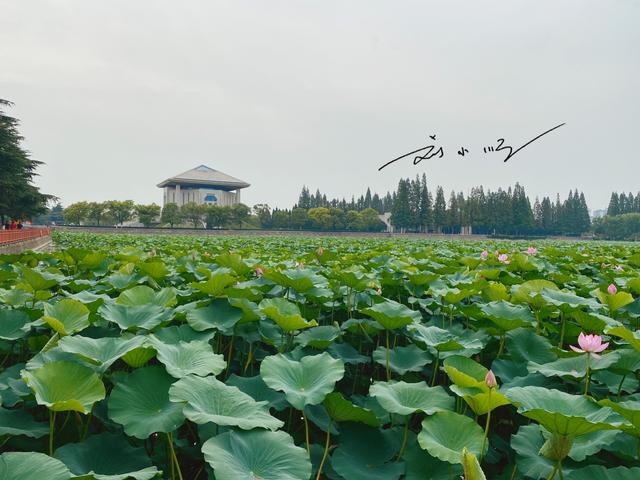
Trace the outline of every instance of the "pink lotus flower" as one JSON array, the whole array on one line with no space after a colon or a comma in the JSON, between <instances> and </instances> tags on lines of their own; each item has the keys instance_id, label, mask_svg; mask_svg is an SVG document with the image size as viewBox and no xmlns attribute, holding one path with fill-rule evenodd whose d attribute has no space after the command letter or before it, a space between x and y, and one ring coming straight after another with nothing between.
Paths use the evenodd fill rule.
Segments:
<instances>
[{"instance_id":1,"label":"pink lotus flower","mask_svg":"<svg viewBox=\"0 0 640 480\"><path fill-rule=\"evenodd\" d=\"M319 247L317 251L317 253L319 256L323 255L324 251L325 250L321 247Z\"/></svg>"},{"instance_id":2,"label":"pink lotus flower","mask_svg":"<svg viewBox=\"0 0 640 480\"><path fill-rule=\"evenodd\" d=\"M507 254L500 254L498 257L498 261L504 264L509 264L510 262Z\"/></svg>"},{"instance_id":3,"label":"pink lotus flower","mask_svg":"<svg viewBox=\"0 0 640 480\"><path fill-rule=\"evenodd\" d=\"M536 247L534 247L530 246L529 248L528 246L527 253L530 255L536 255L537 253L538 252Z\"/></svg>"},{"instance_id":4,"label":"pink lotus flower","mask_svg":"<svg viewBox=\"0 0 640 480\"><path fill-rule=\"evenodd\" d=\"M618 291L616 285L614 284L610 284L607 289L608 293L612 295L615 295L617 292Z\"/></svg>"},{"instance_id":5,"label":"pink lotus flower","mask_svg":"<svg viewBox=\"0 0 640 480\"><path fill-rule=\"evenodd\" d=\"M256 277L261 277L263 275L264 271L262 268L258 266L255 270Z\"/></svg>"},{"instance_id":6,"label":"pink lotus flower","mask_svg":"<svg viewBox=\"0 0 640 480\"><path fill-rule=\"evenodd\" d=\"M494 373L490 370L486 373L485 380L485 384L491 389L495 388L497 385L497 380Z\"/></svg>"},{"instance_id":7,"label":"pink lotus flower","mask_svg":"<svg viewBox=\"0 0 640 480\"><path fill-rule=\"evenodd\" d=\"M488 258L489 254L490 253L486 250L483 250L481 254L480 255L483 260L486 260Z\"/></svg>"},{"instance_id":8,"label":"pink lotus flower","mask_svg":"<svg viewBox=\"0 0 640 480\"><path fill-rule=\"evenodd\" d=\"M581 332L578 338L578 343L580 348L576 347L572 345L569 347L574 351L580 353L587 353L596 359L600 358L599 352L601 352L608 347L609 343L602 343L602 337L598 335L586 335Z\"/></svg>"}]
</instances>

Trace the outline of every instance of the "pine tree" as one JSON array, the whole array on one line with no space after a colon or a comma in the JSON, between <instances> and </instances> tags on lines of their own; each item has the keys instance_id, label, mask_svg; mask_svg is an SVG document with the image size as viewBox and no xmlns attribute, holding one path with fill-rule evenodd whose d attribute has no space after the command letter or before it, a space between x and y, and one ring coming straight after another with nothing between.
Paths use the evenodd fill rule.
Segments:
<instances>
[{"instance_id":1,"label":"pine tree","mask_svg":"<svg viewBox=\"0 0 640 480\"><path fill-rule=\"evenodd\" d=\"M420 188L420 226L424 232L428 232L432 227L433 217L431 197L428 190L426 177L423 173Z\"/></svg>"},{"instance_id":2,"label":"pine tree","mask_svg":"<svg viewBox=\"0 0 640 480\"><path fill-rule=\"evenodd\" d=\"M437 233L441 233L444 226L446 222L446 210L447 208L443 190L441 186L438 186L436 192L436 196L433 209L433 219L434 227Z\"/></svg>"},{"instance_id":3,"label":"pine tree","mask_svg":"<svg viewBox=\"0 0 640 480\"><path fill-rule=\"evenodd\" d=\"M397 228L402 232L411 225L412 220L411 213L409 206L409 180L400 179L395 199L393 203L390 220L392 225Z\"/></svg>"},{"instance_id":4,"label":"pine tree","mask_svg":"<svg viewBox=\"0 0 640 480\"><path fill-rule=\"evenodd\" d=\"M610 216L615 216L620 214L619 197L617 193L618 192L613 192L611 196L607 211L607 215Z\"/></svg>"}]
</instances>

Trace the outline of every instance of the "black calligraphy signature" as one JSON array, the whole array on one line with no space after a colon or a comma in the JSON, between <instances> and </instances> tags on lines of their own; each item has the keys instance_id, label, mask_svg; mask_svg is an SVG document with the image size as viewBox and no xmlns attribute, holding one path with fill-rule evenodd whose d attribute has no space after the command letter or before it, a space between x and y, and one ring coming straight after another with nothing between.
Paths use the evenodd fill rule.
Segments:
<instances>
[{"instance_id":1,"label":"black calligraphy signature","mask_svg":"<svg viewBox=\"0 0 640 480\"><path fill-rule=\"evenodd\" d=\"M430 145L414 150L398 157L386 163L377 169L379 171L395 162L407 157L414 155L413 164L416 165L423 160L432 158L436 156L441 159L444 155L444 150L442 146L438 147L435 145ZM508 152L504 162L506 162L521 150L545 135L566 124L562 123L540 134L517 148L505 144L505 139L500 137L497 141L497 146L484 147L484 153L506 151ZM463 156L470 151L463 147L458 151L459 155ZM436 140L436 135L430 135L429 138L435 142ZM420 155L416 155L421 152L426 152Z\"/></svg>"}]
</instances>

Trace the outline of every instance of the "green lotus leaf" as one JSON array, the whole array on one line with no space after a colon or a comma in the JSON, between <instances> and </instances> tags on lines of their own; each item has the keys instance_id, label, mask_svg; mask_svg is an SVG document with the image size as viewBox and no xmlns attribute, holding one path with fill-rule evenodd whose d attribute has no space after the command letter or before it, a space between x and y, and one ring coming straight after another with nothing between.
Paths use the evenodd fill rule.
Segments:
<instances>
[{"instance_id":1,"label":"green lotus leaf","mask_svg":"<svg viewBox=\"0 0 640 480\"><path fill-rule=\"evenodd\" d=\"M425 418L422 423L422 429L418 436L418 442L422 448L428 451L431 455L451 464L461 464L463 460L462 453L465 448L473 455L480 455L483 444L484 433L481 427L471 418L449 411L436 412L433 416Z\"/></svg>"},{"instance_id":2,"label":"green lotus leaf","mask_svg":"<svg viewBox=\"0 0 640 480\"><path fill-rule=\"evenodd\" d=\"M554 306L567 313L575 310L579 310L585 307L589 307L593 309L598 309L599 305L594 300L581 297L573 293L564 291L551 289L547 288L543 288L540 296L544 299L546 303Z\"/></svg>"},{"instance_id":3,"label":"green lotus leaf","mask_svg":"<svg viewBox=\"0 0 640 480\"><path fill-rule=\"evenodd\" d=\"M24 267L21 271L23 280L35 291L47 290L58 284L63 277L56 275L52 275L46 272L40 272Z\"/></svg>"},{"instance_id":4,"label":"green lotus leaf","mask_svg":"<svg viewBox=\"0 0 640 480\"><path fill-rule=\"evenodd\" d=\"M226 362L223 355L214 353L211 345L207 342L200 341L184 342L181 341L176 344L165 344L155 340L153 343L157 353L157 357L160 362L164 364L169 374L176 378L181 378L193 374L201 376L205 376L210 374L217 375L223 371L226 367Z\"/></svg>"},{"instance_id":5,"label":"green lotus leaf","mask_svg":"<svg viewBox=\"0 0 640 480\"><path fill-rule=\"evenodd\" d=\"M238 323L241 324L243 323L257 321L263 318L263 315L260 311L258 305L249 299L243 298L228 298L228 301L231 306L240 309L242 312L242 317Z\"/></svg>"},{"instance_id":6,"label":"green lotus leaf","mask_svg":"<svg viewBox=\"0 0 640 480\"><path fill-rule=\"evenodd\" d=\"M511 300L517 303L527 303L537 310L541 309L544 305L545 301L541 296L543 289L558 290L556 284L548 280L540 279L526 281L513 287L512 290Z\"/></svg>"},{"instance_id":7,"label":"green lotus leaf","mask_svg":"<svg viewBox=\"0 0 640 480\"><path fill-rule=\"evenodd\" d=\"M623 425L621 429L640 438L640 400L629 400L618 402L614 402L608 399L603 399L598 402L599 404L610 408L629 421L632 425Z\"/></svg>"},{"instance_id":8,"label":"green lotus leaf","mask_svg":"<svg viewBox=\"0 0 640 480\"><path fill-rule=\"evenodd\" d=\"M145 285L139 285L124 291L120 294L116 300L116 304L130 306L156 305L160 307L169 307L175 305L177 300L175 290L172 288L164 288L158 291L156 291Z\"/></svg>"},{"instance_id":9,"label":"green lotus leaf","mask_svg":"<svg viewBox=\"0 0 640 480\"><path fill-rule=\"evenodd\" d=\"M157 281L162 279L166 277L170 272L166 267L164 263L160 261L153 261L149 262L143 262L138 264L138 268L145 274Z\"/></svg>"},{"instance_id":10,"label":"green lotus leaf","mask_svg":"<svg viewBox=\"0 0 640 480\"><path fill-rule=\"evenodd\" d=\"M272 389L267 386L260 375L249 377L242 377L232 374L226 381L227 385L236 387L259 402L266 401L271 408L275 408L277 411L281 411L288 407L284 393Z\"/></svg>"},{"instance_id":11,"label":"green lotus leaf","mask_svg":"<svg viewBox=\"0 0 640 480\"><path fill-rule=\"evenodd\" d=\"M484 415L498 407L510 404L510 400L496 388L492 390L480 387L463 387L455 384L450 386L451 391L457 395L462 397L476 415Z\"/></svg>"},{"instance_id":12,"label":"green lotus leaf","mask_svg":"<svg viewBox=\"0 0 640 480\"><path fill-rule=\"evenodd\" d=\"M283 298L275 298L271 299L265 299L260 302L259 307L262 312L269 318L273 320L284 332L289 332L317 326L317 322L314 320L308 321L303 318L297 305Z\"/></svg>"},{"instance_id":13,"label":"green lotus leaf","mask_svg":"<svg viewBox=\"0 0 640 480\"><path fill-rule=\"evenodd\" d=\"M591 456L596 454L606 446L612 443L618 435L621 435L621 432L616 430L600 430L576 437L569 453L569 457L575 461L580 462Z\"/></svg>"},{"instance_id":14,"label":"green lotus leaf","mask_svg":"<svg viewBox=\"0 0 640 480\"><path fill-rule=\"evenodd\" d=\"M371 385L369 392L370 396L375 397L381 406L388 412L403 415L408 415L418 412L423 412L429 416L439 411L454 410L454 398L448 395L441 386L432 387L428 387L426 382L408 383L402 382L377 382Z\"/></svg>"},{"instance_id":15,"label":"green lotus leaf","mask_svg":"<svg viewBox=\"0 0 640 480\"><path fill-rule=\"evenodd\" d=\"M55 452L54 457L63 462L75 476L90 475L97 480L150 480L156 477L160 472L152 464L144 449L140 447L132 447L123 435L108 433L94 435L79 443L69 443L59 448Z\"/></svg>"},{"instance_id":16,"label":"green lotus leaf","mask_svg":"<svg viewBox=\"0 0 640 480\"><path fill-rule=\"evenodd\" d=\"M156 356L156 351L153 347L139 347L132 350L121 357L124 362L131 367L135 368L139 368L143 366L150 360Z\"/></svg>"},{"instance_id":17,"label":"green lotus leaf","mask_svg":"<svg viewBox=\"0 0 640 480\"><path fill-rule=\"evenodd\" d=\"M45 423L36 422L32 416L23 410L9 410L4 408L0 408L0 436L5 435L9 435L13 436L22 435L33 438L39 438L49 433L49 425Z\"/></svg>"},{"instance_id":18,"label":"green lotus leaf","mask_svg":"<svg viewBox=\"0 0 640 480\"><path fill-rule=\"evenodd\" d=\"M208 280L201 282L195 282L190 284L191 287L199 291L214 297L221 295L226 287L235 283L237 278L225 272L217 272L212 274Z\"/></svg>"},{"instance_id":19,"label":"green lotus leaf","mask_svg":"<svg viewBox=\"0 0 640 480\"><path fill-rule=\"evenodd\" d=\"M463 473L461 465L453 465L430 455L420 447L414 434L410 434L406 450L403 457L405 464L405 480L425 480L425 472L428 472L428 480L450 480L453 478L461 478Z\"/></svg>"},{"instance_id":20,"label":"green lotus leaf","mask_svg":"<svg viewBox=\"0 0 640 480\"><path fill-rule=\"evenodd\" d=\"M90 325L89 318L90 311L86 306L77 300L69 299L63 299L53 305L46 303L44 305L44 315L41 319L47 323L50 327L61 335L68 335L82 330Z\"/></svg>"},{"instance_id":21,"label":"green lotus leaf","mask_svg":"<svg viewBox=\"0 0 640 480\"><path fill-rule=\"evenodd\" d=\"M264 274L264 277L284 287L292 289L299 293L303 293L308 291L317 286L326 284L328 280L309 269L292 269L281 271L267 269Z\"/></svg>"},{"instance_id":22,"label":"green lotus leaf","mask_svg":"<svg viewBox=\"0 0 640 480\"><path fill-rule=\"evenodd\" d=\"M501 283L491 281L482 291L482 296L489 301L509 300L509 294L507 291L507 287Z\"/></svg>"},{"instance_id":23,"label":"green lotus leaf","mask_svg":"<svg viewBox=\"0 0 640 480\"><path fill-rule=\"evenodd\" d=\"M481 305L480 309L484 317L492 322L501 330L506 332L514 329L535 323L535 319L527 306L515 305L505 301L497 301Z\"/></svg>"},{"instance_id":24,"label":"green lotus leaf","mask_svg":"<svg viewBox=\"0 0 640 480\"><path fill-rule=\"evenodd\" d=\"M375 320L387 330L392 330L397 329L415 322L420 322L422 317L420 313L411 309L405 305L394 301L386 299L384 302L378 303L370 307L361 310L361 312Z\"/></svg>"},{"instance_id":25,"label":"green lotus leaf","mask_svg":"<svg viewBox=\"0 0 640 480\"><path fill-rule=\"evenodd\" d=\"M141 346L145 343L145 337L137 336L126 339L121 337L104 337L96 339L77 335L64 337L58 342L58 348L62 351L76 354L94 364L100 366L99 371L104 372L117 360L127 353Z\"/></svg>"},{"instance_id":26,"label":"green lotus leaf","mask_svg":"<svg viewBox=\"0 0 640 480\"><path fill-rule=\"evenodd\" d=\"M640 329L633 332L622 326L617 327L611 328L606 331L607 334L615 336L621 338L631 345L636 351L640 351Z\"/></svg>"},{"instance_id":27,"label":"green lotus leaf","mask_svg":"<svg viewBox=\"0 0 640 480\"><path fill-rule=\"evenodd\" d=\"M587 479L610 480L637 480L640 476L640 468L637 467L629 468L621 466L610 468L600 465L591 465L586 467L573 470L563 477L567 480L583 480Z\"/></svg>"},{"instance_id":28,"label":"green lotus leaf","mask_svg":"<svg viewBox=\"0 0 640 480\"><path fill-rule=\"evenodd\" d=\"M356 423L346 423L341 426L340 445L331 456L331 466L343 478L351 480L397 480L404 472L404 462L390 461L400 448L401 436L398 430L383 430Z\"/></svg>"},{"instance_id":29,"label":"green lotus leaf","mask_svg":"<svg viewBox=\"0 0 640 480\"><path fill-rule=\"evenodd\" d=\"M158 305L151 304L135 306L124 305L112 303L109 303L102 306L98 309L98 314L102 316L105 320L115 323L123 330L130 330L142 329L151 330L162 323L167 322L172 318L173 314L172 312Z\"/></svg>"},{"instance_id":30,"label":"green lotus leaf","mask_svg":"<svg viewBox=\"0 0 640 480\"><path fill-rule=\"evenodd\" d=\"M64 292L67 297L81 302L89 309L91 313L95 313L100 306L106 302L110 301L110 297L105 294L99 294L93 293L88 290L82 290L82 291L75 293Z\"/></svg>"},{"instance_id":31,"label":"green lotus leaf","mask_svg":"<svg viewBox=\"0 0 640 480\"><path fill-rule=\"evenodd\" d=\"M620 355L616 352L612 352L602 355L600 359L589 359L584 354L572 357L561 358L552 362L540 365L534 362L529 362L526 369L531 373L540 373L546 377L557 376L569 376L577 379L586 377L587 362L589 362L589 366L592 371L596 371L606 369L617 362Z\"/></svg>"},{"instance_id":32,"label":"green lotus leaf","mask_svg":"<svg viewBox=\"0 0 640 480\"><path fill-rule=\"evenodd\" d=\"M421 349L413 344L403 347L397 347L389 350L389 365L390 369L403 376L407 371L415 372L420 372L424 366L432 361L432 357L428 352ZM374 361L381 365L386 366L386 355L387 349L381 346L374 350L372 357Z\"/></svg>"},{"instance_id":33,"label":"green lotus leaf","mask_svg":"<svg viewBox=\"0 0 640 480\"><path fill-rule=\"evenodd\" d=\"M72 474L64 464L58 460L42 453L32 452L7 452L0 455L0 478L8 480L37 480L41 479L52 480L68 480L72 478Z\"/></svg>"},{"instance_id":34,"label":"green lotus leaf","mask_svg":"<svg viewBox=\"0 0 640 480\"><path fill-rule=\"evenodd\" d=\"M309 346L318 349L327 349L335 339L339 337L342 331L338 327L332 326L317 326L306 330L297 335L295 341L298 344L302 346Z\"/></svg>"},{"instance_id":35,"label":"green lotus leaf","mask_svg":"<svg viewBox=\"0 0 640 480\"><path fill-rule=\"evenodd\" d=\"M172 402L178 402L184 405L183 412L188 419L199 424L211 422L221 425L236 426L245 430L256 428L264 428L272 430L276 430L285 424L281 421L270 415L266 401L258 402L234 386L228 386L213 377L200 378L192 376L188 376L177 381L170 389L169 395Z\"/></svg>"},{"instance_id":36,"label":"green lotus leaf","mask_svg":"<svg viewBox=\"0 0 640 480\"><path fill-rule=\"evenodd\" d=\"M155 345L158 341L163 344L171 344L175 345L181 342L191 342L193 341L208 342L214 338L216 332L210 331L196 331L187 324L180 325L173 325L156 330L155 332L149 335L150 343Z\"/></svg>"},{"instance_id":37,"label":"green lotus leaf","mask_svg":"<svg viewBox=\"0 0 640 480\"><path fill-rule=\"evenodd\" d=\"M518 408L519 413L538 422L550 432L566 436L576 436L599 430L620 428L625 423L623 418L607 407L601 407L594 401L585 396L569 394L558 390L534 386L514 387L507 390L505 394Z\"/></svg>"},{"instance_id":38,"label":"green lotus leaf","mask_svg":"<svg viewBox=\"0 0 640 480\"><path fill-rule=\"evenodd\" d=\"M332 392L326 396L323 404L331 418L337 422L344 422L348 421L355 422L359 422L374 427L378 427L379 423L375 415L371 410L354 405L343 397L341 393L337 392Z\"/></svg>"},{"instance_id":39,"label":"green lotus leaf","mask_svg":"<svg viewBox=\"0 0 640 480\"><path fill-rule=\"evenodd\" d=\"M515 451L517 455L517 467L519 472L526 478L542 479L547 477L554 468L554 462L540 454L540 451L545 442L543 434L543 429L540 425L534 424L520 426L516 434L511 436L511 446Z\"/></svg>"},{"instance_id":40,"label":"green lotus leaf","mask_svg":"<svg viewBox=\"0 0 640 480\"><path fill-rule=\"evenodd\" d=\"M9 290L0 289L0 301L4 304L17 307L18 306L24 306L28 302L33 300L33 295L25 290L16 286L17 287Z\"/></svg>"},{"instance_id":41,"label":"green lotus leaf","mask_svg":"<svg viewBox=\"0 0 640 480\"><path fill-rule=\"evenodd\" d=\"M0 309L0 339L12 341L20 339L27 336L30 327L31 319L27 313L19 310Z\"/></svg>"},{"instance_id":42,"label":"green lotus leaf","mask_svg":"<svg viewBox=\"0 0 640 480\"><path fill-rule=\"evenodd\" d=\"M265 480L296 480L309 479L311 475L311 465L306 450L295 445L291 436L282 431L274 432L255 430L246 432L238 431L230 431L209 439L201 446L205 459L213 468L216 480L223 480L258 479Z\"/></svg>"},{"instance_id":43,"label":"green lotus leaf","mask_svg":"<svg viewBox=\"0 0 640 480\"><path fill-rule=\"evenodd\" d=\"M545 337L537 335L534 331L524 328L512 330L506 334L506 344L508 353L514 361L521 362L533 361L541 364L551 362L557 358L552 351L552 346L549 341Z\"/></svg>"},{"instance_id":44,"label":"green lotus leaf","mask_svg":"<svg viewBox=\"0 0 640 480\"><path fill-rule=\"evenodd\" d=\"M611 294L597 289L592 292L600 301L603 304L607 305L610 312L614 312L625 306L634 302L633 296L629 293L620 291L614 294Z\"/></svg>"},{"instance_id":45,"label":"green lotus leaf","mask_svg":"<svg viewBox=\"0 0 640 480\"><path fill-rule=\"evenodd\" d=\"M341 359L344 363L351 364L358 364L369 363L369 357L360 354L351 344L347 343L343 343L333 342L326 350L335 358Z\"/></svg>"},{"instance_id":46,"label":"green lotus leaf","mask_svg":"<svg viewBox=\"0 0 640 480\"><path fill-rule=\"evenodd\" d=\"M215 262L222 267L225 267L231 269L238 275L242 276L248 273L251 269L242 259L241 255L230 253L224 253L214 257Z\"/></svg>"},{"instance_id":47,"label":"green lotus leaf","mask_svg":"<svg viewBox=\"0 0 640 480\"><path fill-rule=\"evenodd\" d=\"M211 329L215 329L227 334L231 334L235 325L243 318L243 310L232 306L227 298L216 298L210 304L205 307L192 310L188 312L186 317L189 324L194 330L201 331Z\"/></svg>"},{"instance_id":48,"label":"green lotus leaf","mask_svg":"<svg viewBox=\"0 0 640 480\"><path fill-rule=\"evenodd\" d=\"M302 410L305 405L315 405L321 403L327 394L333 391L336 382L344 376L344 365L342 361L334 358L326 352L322 354L302 357L300 361L293 360L281 354L269 356L264 359L261 364L260 374L267 385L272 389L284 392L288 402L298 410Z\"/></svg>"},{"instance_id":49,"label":"green lotus leaf","mask_svg":"<svg viewBox=\"0 0 640 480\"><path fill-rule=\"evenodd\" d=\"M123 425L125 432L129 435L141 439L145 439L153 433L160 432L168 433L177 429L184 421L184 416L182 412L182 405L171 402L169 398L169 389L175 380L160 366L148 366L150 367L139 368L118 381L112 391L107 403L109 418L119 424Z\"/></svg>"},{"instance_id":50,"label":"green lotus leaf","mask_svg":"<svg viewBox=\"0 0 640 480\"><path fill-rule=\"evenodd\" d=\"M38 404L43 405L53 411L64 411L73 410L82 413L88 413L96 401L102 400L105 396L105 388L97 374L90 368L75 362L65 361L59 361L45 364L41 367L31 371L23 370L21 374L23 379L34 393Z\"/></svg>"},{"instance_id":51,"label":"green lotus leaf","mask_svg":"<svg viewBox=\"0 0 640 480\"><path fill-rule=\"evenodd\" d=\"M453 383L461 387L479 388L483 391L489 390L485 383L485 377L488 371L485 367L471 359L463 356L456 355L446 358L443 364L445 371Z\"/></svg>"},{"instance_id":52,"label":"green lotus leaf","mask_svg":"<svg viewBox=\"0 0 640 480\"><path fill-rule=\"evenodd\" d=\"M448 331L435 326L427 326L420 324L412 324L407 328L415 340L424 344L436 351L443 352L461 350L465 348L458 338L456 337Z\"/></svg>"}]
</instances>

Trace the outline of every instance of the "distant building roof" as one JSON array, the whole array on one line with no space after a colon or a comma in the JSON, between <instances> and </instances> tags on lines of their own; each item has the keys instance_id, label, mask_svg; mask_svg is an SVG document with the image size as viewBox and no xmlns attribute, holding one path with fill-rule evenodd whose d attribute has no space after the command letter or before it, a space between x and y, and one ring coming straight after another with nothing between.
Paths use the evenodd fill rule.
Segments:
<instances>
[{"instance_id":1,"label":"distant building roof","mask_svg":"<svg viewBox=\"0 0 640 480\"><path fill-rule=\"evenodd\" d=\"M245 188L251 185L246 182L219 171L203 165L201 165L192 169L167 179L157 185L159 188L178 184L187 185L217 186L222 188L231 190Z\"/></svg>"}]
</instances>

